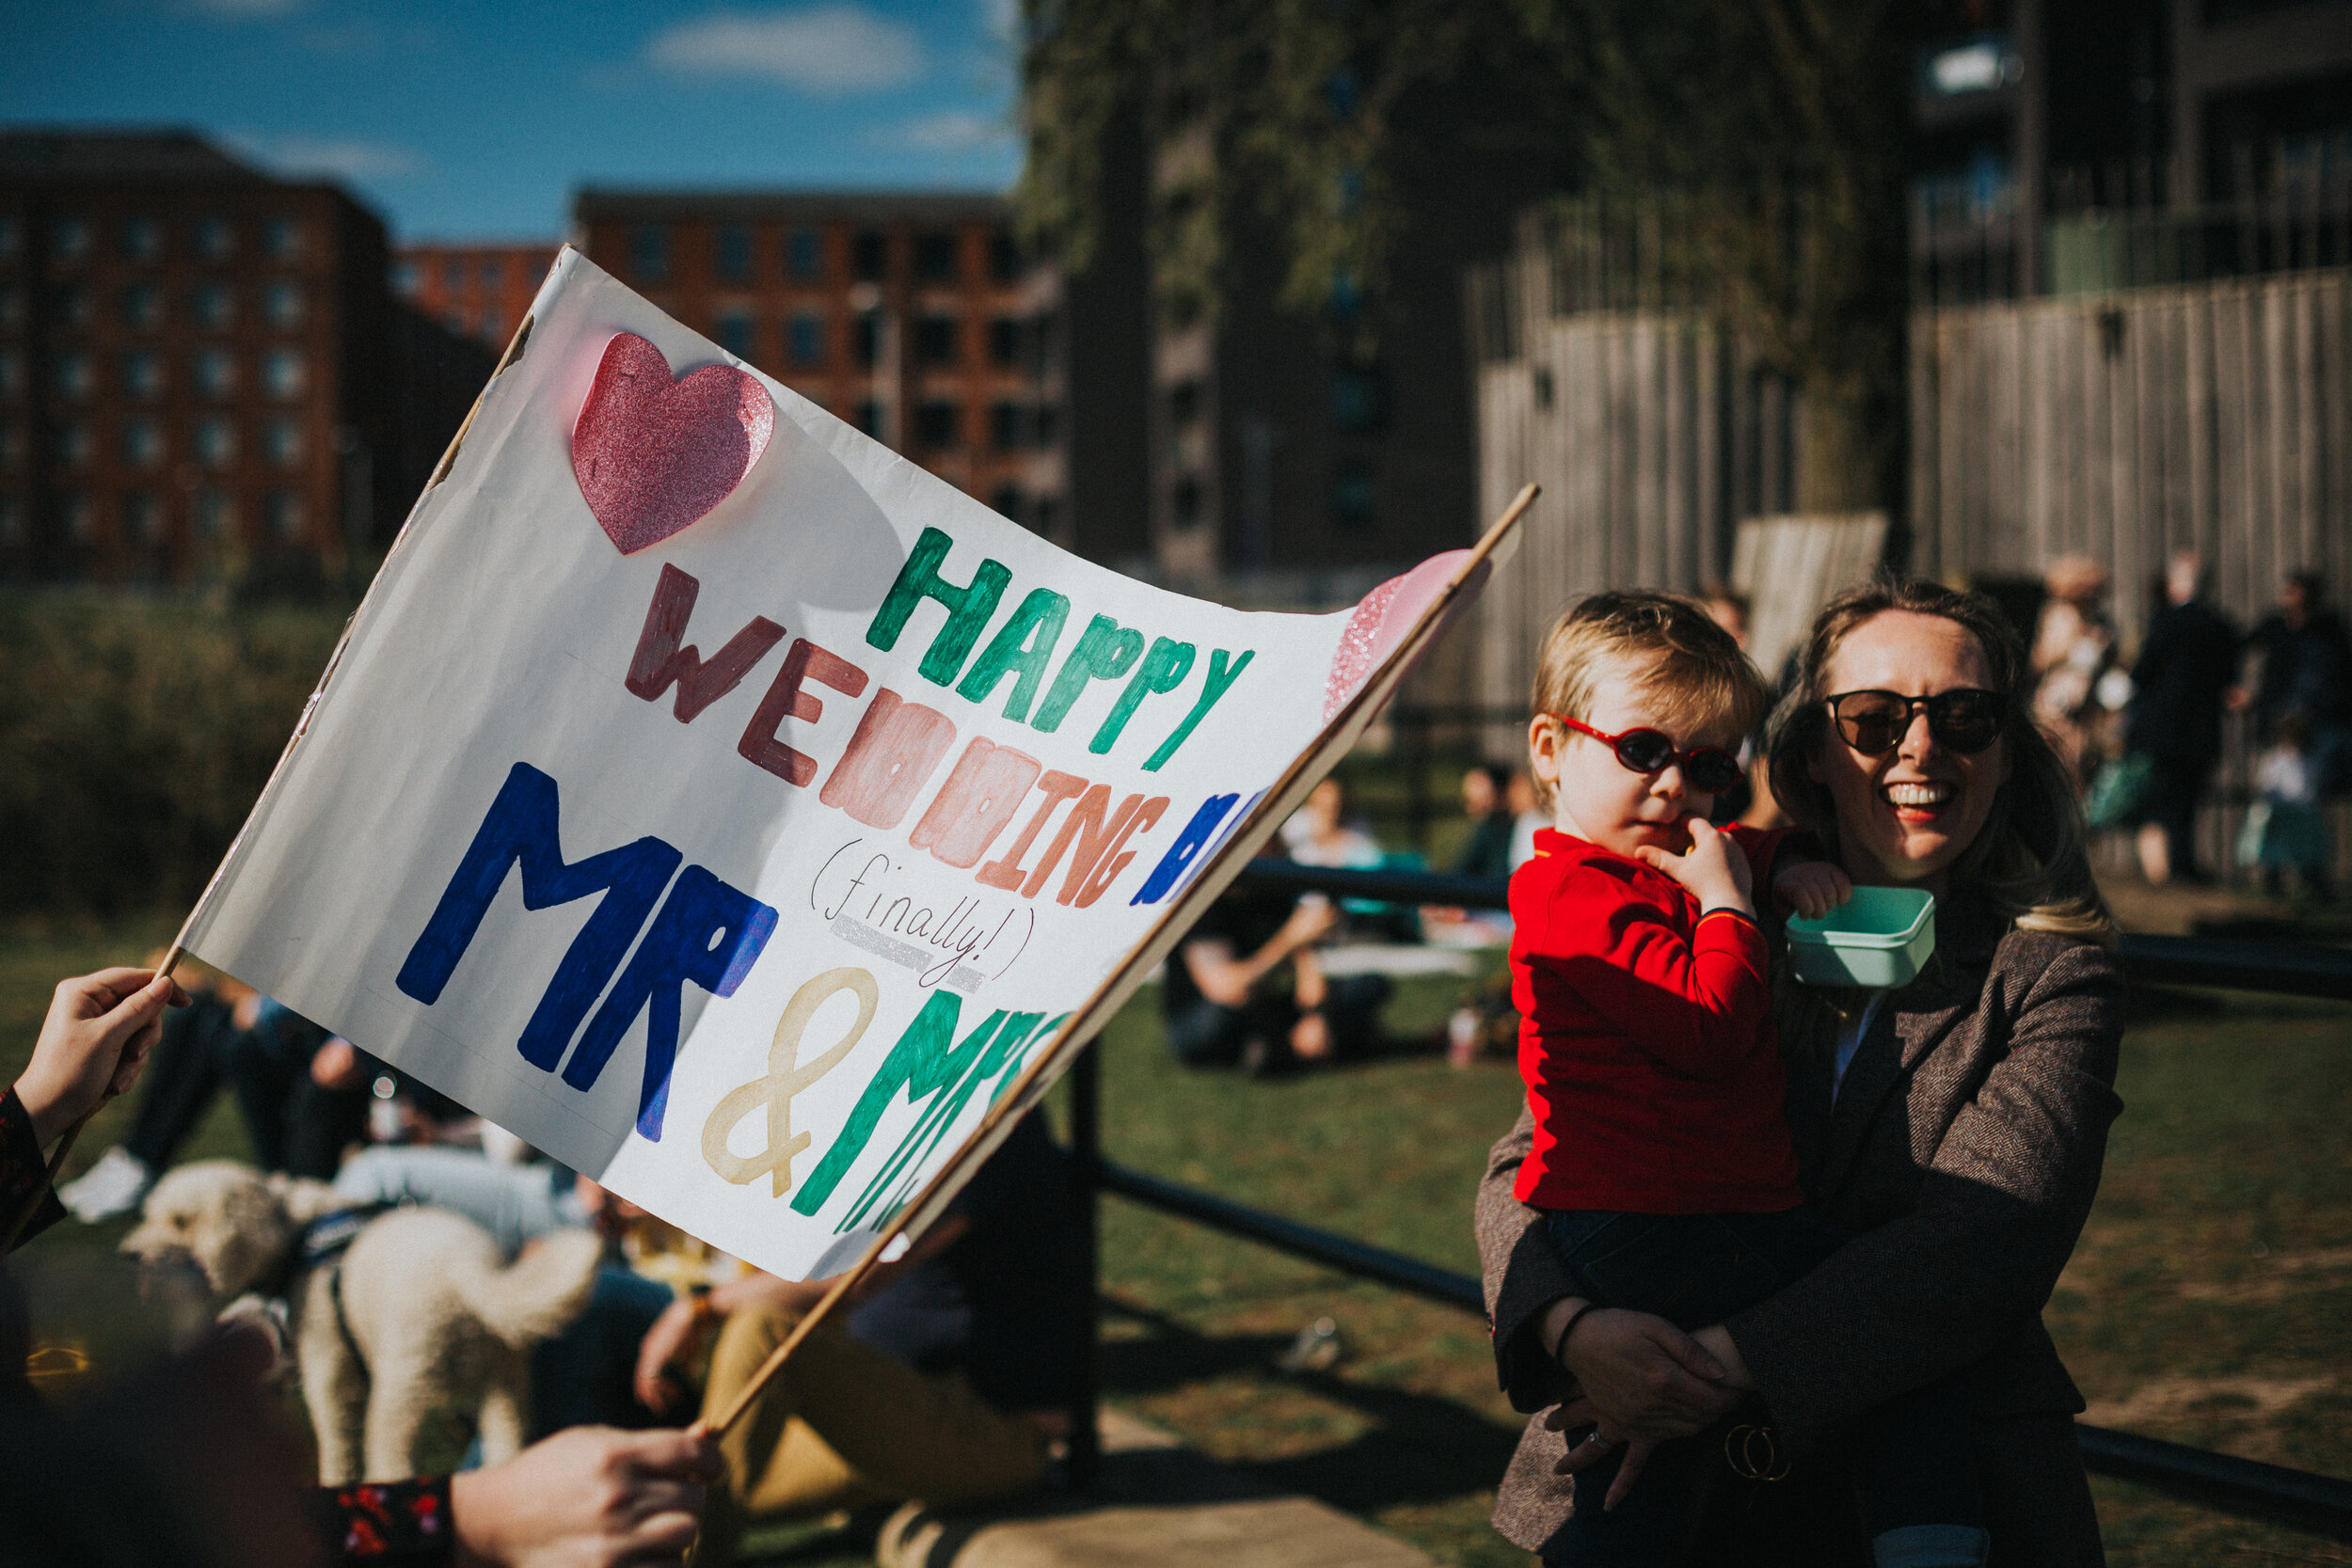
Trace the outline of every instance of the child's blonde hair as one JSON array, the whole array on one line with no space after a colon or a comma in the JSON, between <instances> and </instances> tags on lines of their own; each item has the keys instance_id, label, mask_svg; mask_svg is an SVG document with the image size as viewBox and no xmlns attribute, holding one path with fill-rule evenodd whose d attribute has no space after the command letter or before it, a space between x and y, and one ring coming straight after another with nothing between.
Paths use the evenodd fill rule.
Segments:
<instances>
[{"instance_id":1,"label":"child's blonde hair","mask_svg":"<svg viewBox=\"0 0 2352 1568\"><path fill-rule=\"evenodd\" d=\"M1662 717L1688 736L1720 724L1743 736L1756 729L1770 705L1771 695L1759 673L1734 639L1694 599L1653 591L1604 591L1582 598L1556 620L1542 641L1533 692L1534 713L1587 721L1600 682L1611 659L1648 660L1648 670L1634 676L1637 687L1660 705ZM1537 778L1537 791L1545 805L1550 804L1551 789Z\"/></svg>"}]
</instances>

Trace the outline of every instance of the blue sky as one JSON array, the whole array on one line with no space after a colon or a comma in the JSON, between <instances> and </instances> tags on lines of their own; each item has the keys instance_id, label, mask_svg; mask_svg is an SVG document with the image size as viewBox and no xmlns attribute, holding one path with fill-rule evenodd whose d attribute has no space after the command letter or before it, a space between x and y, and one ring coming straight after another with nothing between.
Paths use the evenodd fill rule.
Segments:
<instances>
[{"instance_id":1,"label":"blue sky","mask_svg":"<svg viewBox=\"0 0 2352 1568\"><path fill-rule=\"evenodd\" d=\"M1018 171L1020 150L1009 123L1017 73L1011 33L1018 0L808 0L786 5L620 4L560 0L425 4L359 0L0 0L0 123L190 125L275 171L337 177L386 217L397 240L551 236L562 233L573 187L584 183L1005 188Z\"/></svg>"}]
</instances>

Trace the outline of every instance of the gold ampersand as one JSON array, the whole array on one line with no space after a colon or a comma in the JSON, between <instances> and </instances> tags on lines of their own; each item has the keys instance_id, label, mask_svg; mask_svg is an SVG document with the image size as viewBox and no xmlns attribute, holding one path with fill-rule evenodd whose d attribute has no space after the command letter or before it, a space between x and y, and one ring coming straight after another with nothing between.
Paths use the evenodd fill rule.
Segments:
<instances>
[{"instance_id":1,"label":"gold ampersand","mask_svg":"<svg viewBox=\"0 0 2352 1568\"><path fill-rule=\"evenodd\" d=\"M791 1188L791 1159L810 1145L810 1134L792 1131L789 1101L838 1065L863 1036L876 1012L880 993L873 976L862 968L842 967L820 974L794 992L772 1035L766 1075L731 1090L716 1104L702 1132L702 1153L714 1173L732 1184L747 1184L765 1173L771 1177L772 1195L780 1197ZM854 991L860 1004L856 1021L839 1041L805 1066L798 1061L802 1036L818 1007L842 990ZM767 1113L767 1148L754 1156L736 1155L728 1147L729 1134L743 1117L764 1105Z\"/></svg>"}]
</instances>

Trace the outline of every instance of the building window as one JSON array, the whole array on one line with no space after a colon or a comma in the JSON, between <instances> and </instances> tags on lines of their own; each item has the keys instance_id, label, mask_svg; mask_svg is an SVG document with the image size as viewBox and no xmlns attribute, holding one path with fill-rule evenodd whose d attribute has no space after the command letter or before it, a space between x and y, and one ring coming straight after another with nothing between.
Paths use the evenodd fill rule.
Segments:
<instances>
[{"instance_id":1,"label":"building window","mask_svg":"<svg viewBox=\"0 0 2352 1568\"><path fill-rule=\"evenodd\" d=\"M1023 522L1025 507L1025 494L1018 485L1007 484L998 487L993 494L991 505L999 515L1017 523Z\"/></svg>"},{"instance_id":2,"label":"building window","mask_svg":"<svg viewBox=\"0 0 2352 1568\"><path fill-rule=\"evenodd\" d=\"M754 356L755 329L753 317L746 309L731 309L719 315L714 327L714 338L724 351L741 360L750 361Z\"/></svg>"},{"instance_id":3,"label":"building window","mask_svg":"<svg viewBox=\"0 0 2352 1568\"><path fill-rule=\"evenodd\" d=\"M23 427L13 421L0 422L0 467L14 467L23 462L24 454L24 440Z\"/></svg>"},{"instance_id":4,"label":"building window","mask_svg":"<svg viewBox=\"0 0 2352 1568\"><path fill-rule=\"evenodd\" d=\"M914 271L918 280L930 283L949 283L956 279L956 236L950 232L932 232L919 235L914 243Z\"/></svg>"},{"instance_id":5,"label":"building window","mask_svg":"<svg viewBox=\"0 0 2352 1568\"><path fill-rule=\"evenodd\" d=\"M296 467L301 461L303 447L302 430L298 422L292 420L279 419L269 421L262 426L261 444L263 458L273 467L286 468Z\"/></svg>"},{"instance_id":6,"label":"building window","mask_svg":"<svg viewBox=\"0 0 2352 1568\"><path fill-rule=\"evenodd\" d=\"M915 324L914 347L917 362L925 366L941 367L953 366L959 362L957 319L949 315L930 315L919 318Z\"/></svg>"},{"instance_id":7,"label":"building window","mask_svg":"<svg viewBox=\"0 0 2352 1568\"><path fill-rule=\"evenodd\" d=\"M1055 528L1058 518L1058 499L1051 495L1039 497L1034 504L1033 513L1029 525L1037 533L1050 538L1054 535Z\"/></svg>"},{"instance_id":8,"label":"building window","mask_svg":"<svg viewBox=\"0 0 2352 1568\"><path fill-rule=\"evenodd\" d=\"M58 355L54 363L55 388L62 396L78 399L88 397L94 387L94 372L90 356L84 352L74 351Z\"/></svg>"},{"instance_id":9,"label":"building window","mask_svg":"<svg viewBox=\"0 0 2352 1568\"><path fill-rule=\"evenodd\" d=\"M124 260L135 262L153 261L161 252L161 227L152 216L137 214L124 218L119 232L120 251Z\"/></svg>"},{"instance_id":10,"label":"building window","mask_svg":"<svg viewBox=\"0 0 2352 1568\"><path fill-rule=\"evenodd\" d=\"M787 243L787 270L792 279L806 281L821 280L823 274L822 232L815 228L801 227L790 230Z\"/></svg>"},{"instance_id":11,"label":"building window","mask_svg":"<svg viewBox=\"0 0 2352 1568\"><path fill-rule=\"evenodd\" d=\"M216 469L227 468L234 459L236 442L233 423L225 419L206 417L194 424L192 447L198 461L207 467Z\"/></svg>"},{"instance_id":12,"label":"building window","mask_svg":"<svg viewBox=\"0 0 2352 1568\"><path fill-rule=\"evenodd\" d=\"M917 444L925 449L946 450L955 448L960 442L961 405L952 400L925 401L917 406L915 423Z\"/></svg>"},{"instance_id":13,"label":"building window","mask_svg":"<svg viewBox=\"0 0 2352 1568\"><path fill-rule=\"evenodd\" d=\"M1199 381L1187 380L1172 386L1168 394L1167 404L1170 427L1179 433L1189 429L1199 417L1200 402L1200 387Z\"/></svg>"},{"instance_id":14,"label":"building window","mask_svg":"<svg viewBox=\"0 0 2352 1568\"><path fill-rule=\"evenodd\" d=\"M1056 441L1057 430L1057 411L1051 404L1039 406L1031 412L1030 442L1038 449L1051 448Z\"/></svg>"},{"instance_id":15,"label":"building window","mask_svg":"<svg viewBox=\"0 0 2352 1568\"><path fill-rule=\"evenodd\" d=\"M70 261L84 259L90 247L90 227L87 219L77 215L67 215L56 219L51 226L51 251L57 260Z\"/></svg>"},{"instance_id":16,"label":"building window","mask_svg":"<svg viewBox=\"0 0 2352 1568\"><path fill-rule=\"evenodd\" d=\"M210 540L220 540L230 532L233 523L233 504L230 497L218 489L205 488L195 493L192 511L192 522L199 536Z\"/></svg>"},{"instance_id":17,"label":"building window","mask_svg":"<svg viewBox=\"0 0 2352 1568\"><path fill-rule=\"evenodd\" d=\"M55 296L56 316L62 325L76 328L90 325L91 310L88 292L76 282L57 286Z\"/></svg>"},{"instance_id":18,"label":"building window","mask_svg":"<svg viewBox=\"0 0 2352 1568\"><path fill-rule=\"evenodd\" d=\"M753 268L753 237L750 230L740 226L727 226L718 231L714 268L721 278L730 281L749 281Z\"/></svg>"},{"instance_id":19,"label":"building window","mask_svg":"<svg viewBox=\"0 0 2352 1568\"><path fill-rule=\"evenodd\" d=\"M80 493L66 493L57 498L57 516L60 530L68 541L76 544L86 544L91 541L94 532L92 510L87 498Z\"/></svg>"},{"instance_id":20,"label":"building window","mask_svg":"<svg viewBox=\"0 0 2352 1568\"><path fill-rule=\"evenodd\" d=\"M640 224L634 228L631 238L631 263L633 275L639 282L665 282L670 277L669 237L665 227L655 224Z\"/></svg>"},{"instance_id":21,"label":"building window","mask_svg":"<svg viewBox=\"0 0 2352 1568\"><path fill-rule=\"evenodd\" d=\"M281 542L292 542L299 537L304 527L305 514L302 497L291 491L274 489L263 498L262 517L263 530L270 539Z\"/></svg>"},{"instance_id":22,"label":"building window","mask_svg":"<svg viewBox=\"0 0 2352 1568\"><path fill-rule=\"evenodd\" d=\"M304 292L299 284L282 280L268 284L262 292L262 304L264 317L273 327L290 329L298 325L303 318L306 301Z\"/></svg>"},{"instance_id":23,"label":"building window","mask_svg":"<svg viewBox=\"0 0 2352 1568\"><path fill-rule=\"evenodd\" d=\"M447 331L454 336L462 337L471 336L471 323L465 310L453 309L446 312L443 318L443 324Z\"/></svg>"},{"instance_id":24,"label":"building window","mask_svg":"<svg viewBox=\"0 0 2352 1568\"><path fill-rule=\"evenodd\" d=\"M479 274L481 286L485 292L498 290L501 285L503 277L502 261L497 257L486 257L480 261Z\"/></svg>"},{"instance_id":25,"label":"building window","mask_svg":"<svg viewBox=\"0 0 2352 1568\"><path fill-rule=\"evenodd\" d=\"M22 543L24 535L23 499L15 492L0 491L0 546L14 546Z\"/></svg>"},{"instance_id":26,"label":"building window","mask_svg":"<svg viewBox=\"0 0 2352 1568\"><path fill-rule=\"evenodd\" d=\"M206 397L218 398L229 396L234 389L236 378L234 358L227 350L209 349L199 352L194 358L194 379L198 391Z\"/></svg>"},{"instance_id":27,"label":"building window","mask_svg":"<svg viewBox=\"0 0 2352 1568\"><path fill-rule=\"evenodd\" d=\"M1011 230L999 229L992 232L990 240L990 269L993 279L999 284L1010 284L1019 281L1023 271L1023 261L1019 245Z\"/></svg>"},{"instance_id":28,"label":"building window","mask_svg":"<svg viewBox=\"0 0 2352 1568\"><path fill-rule=\"evenodd\" d=\"M160 292L151 284L139 283L126 286L119 293L120 317L126 326L135 330L152 330L160 325L162 314Z\"/></svg>"},{"instance_id":29,"label":"building window","mask_svg":"<svg viewBox=\"0 0 2352 1568\"><path fill-rule=\"evenodd\" d=\"M0 396L16 396L22 392L24 379L24 358L20 351L12 348L0 348Z\"/></svg>"},{"instance_id":30,"label":"building window","mask_svg":"<svg viewBox=\"0 0 2352 1568\"><path fill-rule=\"evenodd\" d=\"M1335 524L1349 531L1371 528L1375 518L1376 488L1374 465L1367 457L1343 457L1334 465L1331 486L1331 515Z\"/></svg>"},{"instance_id":31,"label":"building window","mask_svg":"<svg viewBox=\"0 0 2352 1568\"><path fill-rule=\"evenodd\" d=\"M462 292L465 282L465 260L458 256L449 256L444 259L442 266L444 291L451 293Z\"/></svg>"},{"instance_id":32,"label":"building window","mask_svg":"<svg viewBox=\"0 0 2352 1568\"><path fill-rule=\"evenodd\" d=\"M269 260L279 261L292 261L299 255L302 245L302 231L298 221L291 215L279 214L267 219L262 228L261 241L262 252Z\"/></svg>"},{"instance_id":33,"label":"building window","mask_svg":"<svg viewBox=\"0 0 2352 1568\"><path fill-rule=\"evenodd\" d=\"M279 349L269 352L263 361L262 380L265 390L273 399L289 400L301 396L307 372L304 358L298 351Z\"/></svg>"},{"instance_id":34,"label":"building window","mask_svg":"<svg viewBox=\"0 0 2352 1568\"><path fill-rule=\"evenodd\" d=\"M0 259L13 260L20 254L23 245L23 233L21 225L13 216L0 216Z\"/></svg>"},{"instance_id":35,"label":"building window","mask_svg":"<svg viewBox=\"0 0 2352 1568\"><path fill-rule=\"evenodd\" d=\"M162 537L161 508L155 495L146 491L133 491L120 497L119 509L122 537L134 543L154 543Z\"/></svg>"},{"instance_id":36,"label":"building window","mask_svg":"<svg viewBox=\"0 0 2352 1568\"><path fill-rule=\"evenodd\" d=\"M94 439L91 428L87 422L70 421L56 427L56 439L58 461L65 467L85 467L93 456Z\"/></svg>"},{"instance_id":37,"label":"building window","mask_svg":"<svg viewBox=\"0 0 2352 1568\"><path fill-rule=\"evenodd\" d=\"M154 351L141 350L126 354L121 359L121 374L123 389L130 396L144 400L153 399L161 394L164 385L164 363L161 356Z\"/></svg>"},{"instance_id":38,"label":"building window","mask_svg":"<svg viewBox=\"0 0 2352 1568\"><path fill-rule=\"evenodd\" d=\"M1024 410L1018 403L999 400L991 408L992 444L999 451L1017 451L1023 445L1024 426Z\"/></svg>"},{"instance_id":39,"label":"building window","mask_svg":"<svg viewBox=\"0 0 2352 1568\"><path fill-rule=\"evenodd\" d=\"M824 363L824 322L822 316L813 311L801 311L791 315L788 324L788 356L794 366L814 367Z\"/></svg>"},{"instance_id":40,"label":"building window","mask_svg":"<svg viewBox=\"0 0 2352 1568\"><path fill-rule=\"evenodd\" d=\"M1201 489L1197 480L1186 478L1179 482L1172 490L1170 499L1171 525L1177 531L1190 531L1201 522Z\"/></svg>"},{"instance_id":41,"label":"building window","mask_svg":"<svg viewBox=\"0 0 2352 1568\"><path fill-rule=\"evenodd\" d=\"M878 363L881 351L882 319L879 311L865 311L858 314L852 325L852 341L853 353L860 366L870 369Z\"/></svg>"},{"instance_id":42,"label":"building window","mask_svg":"<svg viewBox=\"0 0 2352 1568\"><path fill-rule=\"evenodd\" d=\"M1021 321L1012 317L997 317L989 323L990 357L993 364L1001 368L1014 367L1020 363L1023 333Z\"/></svg>"},{"instance_id":43,"label":"building window","mask_svg":"<svg viewBox=\"0 0 2352 1568\"><path fill-rule=\"evenodd\" d=\"M190 295L191 314L199 327L212 330L222 330L230 326L233 317L233 296L227 285L215 282L199 285Z\"/></svg>"},{"instance_id":44,"label":"building window","mask_svg":"<svg viewBox=\"0 0 2352 1568\"><path fill-rule=\"evenodd\" d=\"M233 229L226 217L216 214L208 214L199 218L194 225L192 236L196 252L202 259L209 261L223 261L232 254L234 247Z\"/></svg>"},{"instance_id":45,"label":"building window","mask_svg":"<svg viewBox=\"0 0 2352 1568\"><path fill-rule=\"evenodd\" d=\"M151 467L160 463L163 456L164 442L160 426L153 420L138 419L126 421L121 428L121 447L124 463L135 467Z\"/></svg>"},{"instance_id":46,"label":"building window","mask_svg":"<svg viewBox=\"0 0 2352 1568\"><path fill-rule=\"evenodd\" d=\"M882 439L882 410L880 401L868 398L858 403L855 407L853 424L865 435L877 440Z\"/></svg>"},{"instance_id":47,"label":"building window","mask_svg":"<svg viewBox=\"0 0 2352 1568\"><path fill-rule=\"evenodd\" d=\"M0 328L16 329L24 324L24 290L12 284L0 284Z\"/></svg>"},{"instance_id":48,"label":"building window","mask_svg":"<svg viewBox=\"0 0 2352 1568\"><path fill-rule=\"evenodd\" d=\"M867 230L856 234L853 248L854 276L858 281L882 281L887 269L888 236L879 231Z\"/></svg>"}]
</instances>

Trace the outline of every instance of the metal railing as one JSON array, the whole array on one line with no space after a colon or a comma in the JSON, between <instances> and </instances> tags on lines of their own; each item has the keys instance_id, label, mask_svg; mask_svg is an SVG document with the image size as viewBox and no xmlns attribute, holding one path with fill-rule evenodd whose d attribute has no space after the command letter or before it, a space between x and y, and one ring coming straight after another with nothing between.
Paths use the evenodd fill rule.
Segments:
<instances>
[{"instance_id":1,"label":"metal railing","mask_svg":"<svg viewBox=\"0 0 2352 1568\"><path fill-rule=\"evenodd\" d=\"M1071 1137L1089 1252L1088 1275L1094 1277L1094 1208L1099 1193L1108 1193L1348 1275L1484 1316L1483 1291L1478 1278L1110 1163L1100 1149L1100 1072L1097 1049L1089 1048L1071 1069ZM2340 1541L2352 1541L2352 1481L2078 1423L2076 1428L2088 1468L2234 1513L2285 1523ZM2126 934L2119 946L2125 975L2137 984L2217 988L2352 1001L2352 951L2272 943ZM1507 880L1394 872L1336 870L1259 860L1244 869L1244 883L1275 892L1316 891L1338 896L1461 908L1507 909ZM1070 1460L1073 1481L1090 1481L1098 1463L1092 1417L1097 1391L1089 1364Z\"/></svg>"}]
</instances>

